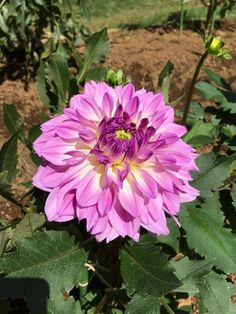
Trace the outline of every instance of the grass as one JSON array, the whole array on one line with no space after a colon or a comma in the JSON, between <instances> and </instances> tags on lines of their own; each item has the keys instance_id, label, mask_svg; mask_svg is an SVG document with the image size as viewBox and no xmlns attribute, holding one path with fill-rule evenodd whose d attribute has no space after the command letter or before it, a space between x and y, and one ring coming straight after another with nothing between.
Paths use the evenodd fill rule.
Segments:
<instances>
[{"instance_id":1,"label":"grass","mask_svg":"<svg viewBox=\"0 0 236 314\"><path fill-rule=\"evenodd\" d=\"M165 23L170 23L174 19L178 24L180 13L180 0L107 0L87 0L86 2L91 13L91 17L90 24L93 30L98 30L108 25L111 28L141 28L158 25ZM200 0L187 0L184 4L184 8L187 12L185 19L204 20L206 16L206 9L202 4ZM234 9L227 13L227 17L232 18L236 18L236 5Z\"/></svg>"}]
</instances>

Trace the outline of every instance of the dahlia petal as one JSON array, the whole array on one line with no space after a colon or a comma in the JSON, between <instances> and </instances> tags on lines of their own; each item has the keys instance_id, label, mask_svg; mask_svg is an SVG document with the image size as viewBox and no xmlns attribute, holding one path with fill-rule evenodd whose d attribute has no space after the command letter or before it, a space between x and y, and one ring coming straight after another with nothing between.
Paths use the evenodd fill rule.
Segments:
<instances>
[{"instance_id":1,"label":"dahlia petal","mask_svg":"<svg viewBox=\"0 0 236 314\"><path fill-rule=\"evenodd\" d=\"M89 143L95 140L96 138L96 134L92 131L88 129L84 129L80 131L79 130L79 135L82 140L87 143L87 142Z\"/></svg>"},{"instance_id":2,"label":"dahlia petal","mask_svg":"<svg viewBox=\"0 0 236 314\"><path fill-rule=\"evenodd\" d=\"M112 111L113 111L114 101L112 97L107 93L105 93L102 100L102 108L104 112L107 117L111 117Z\"/></svg>"},{"instance_id":3,"label":"dahlia petal","mask_svg":"<svg viewBox=\"0 0 236 314\"><path fill-rule=\"evenodd\" d=\"M72 97L70 104L71 107L76 109L82 117L83 117L88 120L99 121L101 120L102 116L99 108L94 101L90 98L86 96L80 95L76 95Z\"/></svg>"},{"instance_id":4,"label":"dahlia petal","mask_svg":"<svg viewBox=\"0 0 236 314\"><path fill-rule=\"evenodd\" d=\"M129 83L123 87L122 96L122 104L124 108L129 101L130 101L133 96L135 90L133 84Z\"/></svg>"},{"instance_id":5,"label":"dahlia petal","mask_svg":"<svg viewBox=\"0 0 236 314\"><path fill-rule=\"evenodd\" d=\"M134 97L127 103L125 107L125 111L131 116L137 112L138 111L139 103L139 99L136 95L136 97Z\"/></svg>"},{"instance_id":6,"label":"dahlia petal","mask_svg":"<svg viewBox=\"0 0 236 314\"><path fill-rule=\"evenodd\" d=\"M126 178L123 183L123 185L122 189L120 189L118 194L119 200L124 209L134 217L137 217L139 213L138 205L136 199L135 195L130 184Z\"/></svg>"},{"instance_id":7,"label":"dahlia petal","mask_svg":"<svg viewBox=\"0 0 236 314\"><path fill-rule=\"evenodd\" d=\"M74 196L72 191L70 194L65 195L64 199L64 203L61 203L58 198L60 191L59 189L54 189L49 195L46 201L45 208L45 213L49 221L56 221L61 222L71 220L75 217L75 207L73 203Z\"/></svg>"},{"instance_id":8,"label":"dahlia petal","mask_svg":"<svg viewBox=\"0 0 236 314\"><path fill-rule=\"evenodd\" d=\"M41 177L44 171L44 167L43 166L39 166L39 167L36 174L34 176L32 182L34 186L44 191L50 192L52 189L48 187L46 187L43 183L41 179Z\"/></svg>"},{"instance_id":9,"label":"dahlia petal","mask_svg":"<svg viewBox=\"0 0 236 314\"><path fill-rule=\"evenodd\" d=\"M111 210L112 207L114 203L115 198L113 194L113 193L110 188L106 188L106 189L102 191L101 195L98 202L98 210L101 216L102 216Z\"/></svg>"},{"instance_id":10,"label":"dahlia petal","mask_svg":"<svg viewBox=\"0 0 236 314\"><path fill-rule=\"evenodd\" d=\"M144 170L139 169L135 169L132 173L136 181L136 184L139 189L143 194L149 198L155 198L157 195L158 191L156 182L148 172Z\"/></svg>"},{"instance_id":11,"label":"dahlia petal","mask_svg":"<svg viewBox=\"0 0 236 314\"><path fill-rule=\"evenodd\" d=\"M91 170L80 182L78 185L77 190L76 197L77 195L77 201L80 206L84 207L88 207L96 204L101 196L102 192L102 190L100 184L100 175L95 171L97 170Z\"/></svg>"},{"instance_id":12,"label":"dahlia petal","mask_svg":"<svg viewBox=\"0 0 236 314\"><path fill-rule=\"evenodd\" d=\"M67 168L68 167L62 166L57 166L47 165L43 167L42 166L43 170L41 174L41 181L43 185L44 186L48 188L54 188L58 186L59 186L60 183L63 175Z\"/></svg>"},{"instance_id":13,"label":"dahlia petal","mask_svg":"<svg viewBox=\"0 0 236 314\"><path fill-rule=\"evenodd\" d=\"M64 161L70 157L67 153L69 151L75 150L75 143L67 142L64 140L58 137L54 137L47 141L45 145L43 150L42 155L45 159L53 164L58 165L64 165L67 163Z\"/></svg>"},{"instance_id":14,"label":"dahlia petal","mask_svg":"<svg viewBox=\"0 0 236 314\"><path fill-rule=\"evenodd\" d=\"M162 194L163 202L166 208L164 209L171 215L175 215L179 212L180 206L180 202L179 195L165 191L164 190Z\"/></svg>"}]
</instances>

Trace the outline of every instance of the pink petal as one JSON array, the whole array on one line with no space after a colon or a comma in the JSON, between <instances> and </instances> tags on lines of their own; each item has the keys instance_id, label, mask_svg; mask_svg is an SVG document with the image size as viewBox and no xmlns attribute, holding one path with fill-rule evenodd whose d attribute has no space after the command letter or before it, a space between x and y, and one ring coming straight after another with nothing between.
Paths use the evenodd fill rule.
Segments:
<instances>
[{"instance_id":1,"label":"pink petal","mask_svg":"<svg viewBox=\"0 0 236 314\"><path fill-rule=\"evenodd\" d=\"M126 178L123 183L123 185L122 189L119 190L118 197L121 204L124 209L134 217L137 217L139 213L139 210L135 195L130 184Z\"/></svg>"}]
</instances>

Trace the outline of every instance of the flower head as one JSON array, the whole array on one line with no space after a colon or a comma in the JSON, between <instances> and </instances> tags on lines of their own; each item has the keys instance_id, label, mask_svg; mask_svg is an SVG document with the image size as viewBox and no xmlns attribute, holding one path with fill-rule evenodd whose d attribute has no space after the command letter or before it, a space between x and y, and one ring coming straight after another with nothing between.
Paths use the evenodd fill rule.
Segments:
<instances>
[{"instance_id":1,"label":"flower head","mask_svg":"<svg viewBox=\"0 0 236 314\"><path fill-rule=\"evenodd\" d=\"M179 138L186 132L185 127L174 123L174 112L172 108L165 105L162 94L154 94L143 89L136 91L131 83L113 88L104 83L97 83L93 82L86 83L83 94L76 95L71 99L70 107L64 110L64 114L53 118L41 126L42 134L34 143L34 149L45 161L43 166L40 166L33 180L35 186L49 193L45 207L45 212L49 221L67 221L77 217L79 221L86 218L86 226L88 231L95 236L98 241L106 240L108 242L119 236L128 236L138 241L141 227L156 235L167 235L169 231L167 226L165 213L174 218L179 211L181 202L193 201L199 193L188 184L191 179L189 171L198 170L194 161L197 155L192 148Z\"/></svg>"}]
</instances>

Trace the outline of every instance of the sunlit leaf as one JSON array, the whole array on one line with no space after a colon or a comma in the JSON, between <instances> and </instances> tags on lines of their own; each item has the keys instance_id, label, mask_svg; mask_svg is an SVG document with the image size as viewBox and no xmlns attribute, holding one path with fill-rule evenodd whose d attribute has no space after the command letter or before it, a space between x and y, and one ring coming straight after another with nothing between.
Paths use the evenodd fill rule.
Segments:
<instances>
[{"instance_id":1,"label":"sunlit leaf","mask_svg":"<svg viewBox=\"0 0 236 314\"><path fill-rule=\"evenodd\" d=\"M228 290L226 281L224 276L214 273L216 272L211 272L202 278L200 284L199 283L200 296L208 310L208 313L215 314L229 313L230 303L230 295Z\"/></svg>"},{"instance_id":2,"label":"sunlit leaf","mask_svg":"<svg viewBox=\"0 0 236 314\"><path fill-rule=\"evenodd\" d=\"M236 238L229 229L223 228L224 222L224 216L211 202L212 206L209 204L208 208L191 208L181 211L179 217L182 226L186 232L188 245L192 248L199 254L203 256L208 260L213 260L216 267L228 273L232 272L236 272L236 253L235 249L236 243Z\"/></svg>"},{"instance_id":3,"label":"sunlit leaf","mask_svg":"<svg viewBox=\"0 0 236 314\"><path fill-rule=\"evenodd\" d=\"M194 173L193 176L194 180L191 183L191 185L200 191L200 196L204 198L212 195L212 190L217 188L221 186L226 178L229 176L229 171L230 171L229 167L231 163L235 160L236 154L234 154L229 157L222 156L218 156L213 153L209 153L211 154L201 155L197 160L197 164L200 170L198 173Z\"/></svg>"},{"instance_id":4,"label":"sunlit leaf","mask_svg":"<svg viewBox=\"0 0 236 314\"><path fill-rule=\"evenodd\" d=\"M137 294L136 293L128 304L128 306L125 312L125 314L145 314L143 313L152 314L159 314L160 312L160 303L159 299L153 296L149 296L143 297Z\"/></svg>"},{"instance_id":5,"label":"sunlit leaf","mask_svg":"<svg viewBox=\"0 0 236 314\"><path fill-rule=\"evenodd\" d=\"M74 286L78 285L81 279L83 271L86 271L84 264L87 258L87 255L83 249L79 249L74 243L74 239L67 232L57 231L45 231L36 233L33 237L22 239L16 242L16 251L5 254L0 264L0 268L7 276L7 278L22 278L27 277L36 278L40 278L44 280L48 283L50 290L50 298L55 298L60 293L64 291L69 292Z\"/></svg>"},{"instance_id":6,"label":"sunlit leaf","mask_svg":"<svg viewBox=\"0 0 236 314\"><path fill-rule=\"evenodd\" d=\"M173 272L167 261L167 256L161 252L161 248L153 245L135 245L132 247L127 247L122 251L121 270L122 276L128 293L136 292L143 296L149 295L156 296L161 296L166 293L173 290L181 285L181 284Z\"/></svg>"}]
</instances>

